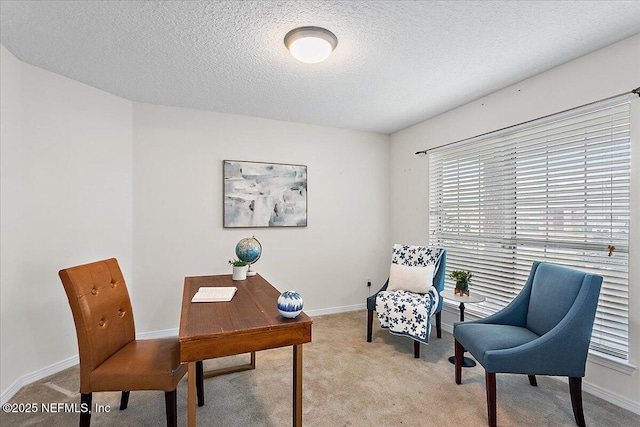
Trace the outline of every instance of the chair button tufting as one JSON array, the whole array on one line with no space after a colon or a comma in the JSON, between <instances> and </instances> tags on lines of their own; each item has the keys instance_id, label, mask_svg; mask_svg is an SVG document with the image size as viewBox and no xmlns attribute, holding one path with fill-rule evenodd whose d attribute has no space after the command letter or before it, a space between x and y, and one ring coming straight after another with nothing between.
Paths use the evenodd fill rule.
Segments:
<instances>
[{"instance_id":1,"label":"chair button tufting","mask_svg":"<svg viewBox=\"0 0 640 427\"><path fill-rule=\"evenodd\" d=\"M119 309L117 313L118 315L119 316L123 316L124 314L124 312L121 308L120 311Z\"/></svg>"},{"instance_id":2,"label":"chair button tufting","mask_svg":"<svg viewBox=\"0 0 640 427\"><path fill-rule=\"evenodd\" d=\"M97 290L98 289L94 288L91 290L91 294L95 295L97 294Z\"/></svg>"},{"instance_id":3,"label":"chair button tufting","mask_svg":"<svg viewBox=\"0 0 640 427\"><path fill-rule=\"evenodd\" d=\"M99 322L99 326L102 326L100 327L104 326L105 322L104 320L100 320Z\"/></svg>"},{"instance_id":4,"label":"chair button tufting","mask_svg":"<svg viewBox=\"0 0 640 427\"><path fill-rule=\"evenodd\" d=\"M111 282L111 287L114 288L115 288L116 284L116 282Z\"/></svg>"}]
</instances>

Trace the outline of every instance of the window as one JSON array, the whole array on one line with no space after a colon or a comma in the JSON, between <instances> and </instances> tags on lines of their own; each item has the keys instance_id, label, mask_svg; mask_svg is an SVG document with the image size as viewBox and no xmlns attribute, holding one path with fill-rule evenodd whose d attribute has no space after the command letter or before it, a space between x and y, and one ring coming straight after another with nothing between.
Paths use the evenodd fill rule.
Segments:
<instances>
[{"instance_id":1,"label":"window","mask_svg":"<svg viewBox=\"0 0 640 427\"><path fill-rule=\"evenodd\" d=\"M448 272L455 270L471 270L474 274L472 290L487 297L485 304L469 306L468 311L483 316L496 312L508 304L519 292L527 279L533 260L546 261L588 271L604 277L590 349L622 359L628 359L628 262L630 167L630 96L620 96L429 151L429 228L430 244L440 245L448 250L446 288L454 288Z\"/></svg>"}]
</instances>

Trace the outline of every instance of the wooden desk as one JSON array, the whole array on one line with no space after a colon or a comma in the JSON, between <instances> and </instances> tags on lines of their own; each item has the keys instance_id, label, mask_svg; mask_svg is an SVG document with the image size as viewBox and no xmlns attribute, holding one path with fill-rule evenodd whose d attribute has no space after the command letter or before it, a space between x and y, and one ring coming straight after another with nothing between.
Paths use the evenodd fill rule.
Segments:
<instances>
[{"instance_id":1,"label":"wooden desk","mask_svg":"<svg viewBox=\"0 0 640 427\"><path fill-rule=\"evenodd\" d=\"M252 352L286 346L293 346L293 426L302 427L302 344L311 342L312 320L303 312L294 319L287 319L280 315L276 305L280 292L258 274L243 281L232 281L231 275L185 277L179 335L180 351L180 361L188 364L188 427L196 427L196 417L195 362L213 358ZM192 297L201 286L236 286L238 289L231 302L201 303L191 303Z\"/></svg>"}]
</instances>

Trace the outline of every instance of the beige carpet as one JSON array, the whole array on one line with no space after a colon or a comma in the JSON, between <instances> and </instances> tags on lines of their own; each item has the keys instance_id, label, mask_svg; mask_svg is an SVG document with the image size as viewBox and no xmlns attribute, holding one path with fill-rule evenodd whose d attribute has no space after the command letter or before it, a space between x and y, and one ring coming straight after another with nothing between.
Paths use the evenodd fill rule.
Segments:
<instances>
[{"instance_id":1,"label":"beige carpet","mask_svg":"<svg viewBox=\"0 0 640 427\"><path fill-rule=\"evenodd\" d=\"M486 407L483 370L480 366L463 370L463 385L455 385L454 369L447 359L453 352L452 336L444 332L442 340L432 337L430 345L421 347L421 359L413 359L413 343L407 338L394 336L380 329L376 319L372 344L366 342L366 311L314 317L313 343L304 346L303 424L310 426L486 426ZM257 353L257 369L205 380L205 406L197 410L198 426L286 426L292 424L292 349L284 348ZM539 376L538 387L530 386L526 376L499 374L497 378L498 426L575 426L567 382ZM112 412L93 414L92 426L165 426L164 397L162 392L131 392L128 410L118 411L120 393L94 393L94 404L110 406ZM78 403L79 369L74 367L25 387L11 401L16 402ZM640 416L583 392L586 422L590 426L624 427L640 425ZM1 413L0 420L2 426L73 426L78 424L78 413L33 414L13 414ZM178 389L178 424L186 426L186 375ZM208 360L205 368L248 361L248 355L213 362Z\"/></svg>"}]
</instances>

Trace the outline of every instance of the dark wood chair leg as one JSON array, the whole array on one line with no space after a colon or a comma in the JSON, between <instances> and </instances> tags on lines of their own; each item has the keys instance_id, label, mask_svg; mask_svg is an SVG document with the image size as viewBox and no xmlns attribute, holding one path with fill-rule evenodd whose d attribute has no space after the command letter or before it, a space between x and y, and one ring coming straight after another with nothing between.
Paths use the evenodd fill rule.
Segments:
<instances>
[{"instance_id":1,"label":"dark wood chair leg","mask_svg":"<svg viewBox=\"0 0 640 427\"><path fill-rule=\"evenodd\" d=\"M497 423L496 402L496 374L485 371L486 387L487 402L488 418L488 423L489 427L496 427Z\"/></svg>"},{"instance_id":2,"label":"dark wood chair leg","mask_svg":"<svg viewBox=\"0 0 640 427\"><path fill-rule=\"evenodd\" d=\"M129 399L130 391L122 391L120 407L119 409L121 410L125 410L127 408Z\"/></svg>"},{"instance_id":3,"label":"dark wood chair leg","mask_svg":"<svg viewBox=\"0 0 640 427\"><path fill-rule=\"evenodd\" d=\"M197 403L199 407L204 406L204 381L203 383L204 378L203 361L197 361L195 367L196 365L196 381Z\"/></svg>"},{"instance_id":4,"label":"dark wood chair leg","mask_svg":"<svg viewBox=\"0 0 640 427\"><path fill-rule=\"evenodd\" d=\"M582 388L581 390L582 378L580 377L569 377L570 394L571 398L573 411L575 419L577 425L581 427L585 427L586 426L584 417L582 401Z\"/></svg>"},{"instance_id":5,"label":"dark wood chair leg","mask_svg":"<svg viewBox=\"0 0 640 427\"><path fill-rule=\"evenodd\" d=\"M414 341L414 358L419 358L420 356L420 342L415 340Z\"/></svg>"},{"instance_id":6,"label":"dark wood chair leg","mask_svg":"<svg viewBox=\"0 0 640 427\"><path fill-rule=\"evenodd\" d=\"M535 375L528 375L528 378L531 386L537 386L537 381Z\"/></svg>"},{"instance_id":7,"label":"dark wood chair leg","mask_svg":"<svg viewBox=\"0 0 640 427\"><path fill-rule=\"evenodd\" d=\"M455 380L456 384L461 384L462 365L464 349L462 345L456 339L455 342Z\"/></svg>"},{"instance_id":8,"label":"dark wood chair leg","mask_svg":"<svg viewBox=\"0 0 640 427\"><path fill-rule=\"evenodd\" d=\"M91 420L92 398L92 393L81 393L81 407L79 425L81 427L89 427Z\"/></svg>"},{"instance_id":9,"label":"dark wood chair leg","mask_svg":"<svg viewBox=\"0 0 640 427\"><path fill-rule=\"evenodd\" d=\"M440 311L435 314L436 320L436 326L437 334L437 338L442 338L441 316L441 311Z\"/></svg>"},{"instance_id":10,"label":"dark wood chair leg","mask_svg":"<svg viewBox=\"0 0 640 427\"><path fill-rule=\"evenodd\" d=\"M175 388L173 391L165 392L165 403L166 409L167 427L177 427L177 391Z\"/></svg>"},{"instance_id":11,"label":"dark wood chair leg","mask_svg":"<svg viewBox=\"0 0 640 427\"><path fill-rule=\"evenodd\" d=\"M367 312L368 310L367 316L368 314L367 323L367 342L371 342L372 340L372 335L373 315L373 310L368 309Z\"/></svg>"}]
</instances>

